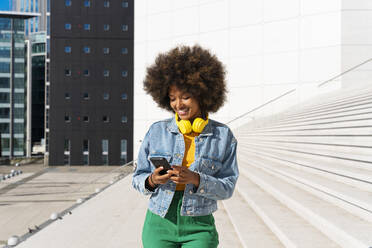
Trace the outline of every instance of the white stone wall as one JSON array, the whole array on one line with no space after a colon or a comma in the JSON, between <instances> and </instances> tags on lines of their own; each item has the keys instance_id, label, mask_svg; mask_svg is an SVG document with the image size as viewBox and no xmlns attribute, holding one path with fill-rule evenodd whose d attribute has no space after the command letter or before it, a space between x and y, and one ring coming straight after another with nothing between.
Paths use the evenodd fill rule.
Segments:
<instances>
[{"instance_id":1,"label":"white stone wall","mask_svg":"<svg viewBox=\"0 0 372 248\"><path fill-rule=\"evenodd\" d=\"M222 109L210 117L223 122L227 122L292 89L297 89L293 93L272 104L253 112L250 116L231 123L232 127L240 125L251 118L274 113L296 104L316 94L341 87L340 78L319 88L318 84L339 74L348 66L343 58L351 57L354 50L353 44L363 51L362 45L353 41L355 30L362 18L368 18L362 10L346 10L346 6L358 9L358 3L363 10L368 5L372 5L371 1L338 0L193 0L135 0L135 115L134 146L135 157L141 140L151 123L157 120L171 116L157 107L150 97L144 94L142 83L146 67L151 64L158 53L166 51L179 44L192 45L197 43L213 51L226 66L229 92L228 101ZM345 21L346 16L362 14L353 21ZM347 30L354 30L345 33L346 25L355 25ZM343 46L348 38L350 44ZM350 64L360 61L356 58ZM367 24L360 29L368 29ZM372 39L372 31L368 37Z\"/></svg>"},{"instance_id":2,"label":"white stone wall","mask_svg":"<svg viewBox=\"0 0 372 248\"><path fill-rule=\"evenodd\" d=\"M372 58L372 1L368 0L342 0L342 70L345 71L361 63L362 62ZM342 77L342 87L354 87L368 83L370 84L372 80L372 60Z\"/></svg>"}]
</instances>

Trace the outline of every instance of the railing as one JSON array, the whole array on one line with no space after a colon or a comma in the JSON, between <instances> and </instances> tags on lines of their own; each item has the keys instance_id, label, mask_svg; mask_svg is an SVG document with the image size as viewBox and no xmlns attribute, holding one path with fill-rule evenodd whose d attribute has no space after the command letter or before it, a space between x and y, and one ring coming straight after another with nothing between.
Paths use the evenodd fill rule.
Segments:
<instances>
[{"instance_id":1,"label":"railing","mask_svg":"<svg viewBox=\"0 0 372 248\"><path fill-rule=\"evenodd\" d=\"M293 95L293 93L297 91L297 87L293 89L288 91L283 94L280 95L250 110L227 122L226 123L226 124L230 124L244 117L247 117L251 119L256 119L252 116L246 116L248 115L263 109L265 107L272 104L283 98L288 96ZM319 83L317 87L319 88L323 86L340 78L340 77L345 75L353 71L354 71L362 66L367 64L372 61L372 58L370 58L336 75L331 78L326 80Z\"/></svg>"}]
</instances>

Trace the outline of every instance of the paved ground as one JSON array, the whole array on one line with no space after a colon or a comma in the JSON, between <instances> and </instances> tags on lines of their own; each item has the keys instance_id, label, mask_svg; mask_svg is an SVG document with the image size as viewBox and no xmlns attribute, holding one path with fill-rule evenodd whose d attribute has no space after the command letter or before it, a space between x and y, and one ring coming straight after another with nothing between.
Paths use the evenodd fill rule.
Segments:
<instances>
[{"instance_id":1,"label":"paved ground","mask_svg":"<svg viewBox=\"0 0 372 248\"><path fill-rule=\"evenodd\" d=\"M7 174L13 169L18 170L22 170L23 174L14 177L0 182L0 227L0 245L5 244L10 236L15 235L21 236L29 232L28 228L35 229L35 225L39 225L48 220L53 212L60 212L74 205L78 198L84 198L94 193L96 188L101 188L109 184L111 180L119 179L132 171L132 167L104 166L67 166L47 167L42 164L30 164L17 167L13 166L0 166L0 176Z\"/></svg>"}]
</instances>

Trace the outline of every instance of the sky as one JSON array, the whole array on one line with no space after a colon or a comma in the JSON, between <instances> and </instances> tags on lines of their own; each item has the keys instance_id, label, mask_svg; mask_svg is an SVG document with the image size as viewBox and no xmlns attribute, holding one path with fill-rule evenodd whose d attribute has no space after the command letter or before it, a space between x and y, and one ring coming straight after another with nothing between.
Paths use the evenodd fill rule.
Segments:
<instances>
[{"instance_id":1,"label":"sky","mask_svg":"<svg viewBox=\"0 0 372 248\"><path fill-rule=\"evenodd\" d=\"M10 10L10 1L12 0L0 0L0 10Z\"/></svg>"}]
</instances>

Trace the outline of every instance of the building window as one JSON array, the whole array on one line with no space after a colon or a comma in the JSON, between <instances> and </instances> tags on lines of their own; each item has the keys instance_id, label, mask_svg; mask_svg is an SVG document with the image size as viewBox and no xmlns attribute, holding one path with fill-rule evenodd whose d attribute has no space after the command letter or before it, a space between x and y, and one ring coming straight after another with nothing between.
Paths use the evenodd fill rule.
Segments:
<instances>
[{"instance_id":1,"label":"building window","mask_svg":"<svg viewBox=\"0 0 372 248\"><path fill-rule=\"evenodd\" d=\"M126 139L122 139L121 142L121 149L120 160L121 164L126 164L127 162L127 141Z\"/></svg>"},{"instance_id":2,"label":"building window","mask_svg":"<svg viewBox=\"0 0 372 248\"><path fill-rule=\"evenodd\" d=\"M122 1L122 8L128 8L128 2L126 1Z\"/></svg>"},{"instance_id":3,"label":"building window","mask_svg":"<svg viewBox=\"0 0 372 248\"><path fill-rule=\"evenodd\" d=\"M71 76L71 69L65 69L65 76Z\"/></svg>"},{"instance_id":4,"label":"building window","mask_svg":"<svg viewBox=\"0 0 372 248\"><path fill-rule=\"evenodd\" d=\"M89 70L87 69L86 68L83 72L84 77L85 76L89 76L90 74Z\"/></svg>"},{"instance_id":5,"label":"building window","mask_svg":"<svg viewBox=\"0 0 372 248\"><path fill-rule=\"evenodd\" d=\"M128 25L124 24L122 26L122 31L128 31Z\"/></svg>"},{"instance_id":6,"label":"building window","mask_svg":"<svg viewBox=\"0 0 372 248\"><path fill-rule=\"evenodd\" d=\"M109 100L109 93L103 93L103 99L105 100Z\"/></svg>"},{"instance_id":7,"label":"building window","mask_svg":"<svg viewBox=\"0 0 372 248\"><path fill-rule=\"evenodd\" d=\"M121 51L122 54L127 54L128 53L128 49L126 48L122 48Z\"/></svg>"},{"instance_id":8,"label":"building window","mask_svg":"<svg viewBox=\"0 0 372 248\"><path fill-rule=\"evenodd\" d=\"M70 163L70 154L71 146L70 141L69 139L65 139L64 142L64 163L65 165L69 165Z\"/></svg>"},{"instance_id":9,"label":"building window","mask_svg":"<svg viewBox=\"0 0 372 248\"><path fill-rule=\"evenodd\" d=\"M71 24L69 23L65 23L65 30L71 30Z\"/></svg>"},{"instance_id":10,"label":"building window","mask_svg":"<svg viewBox=\"0 0 372 248\"><path fill-rule=\"evenodd\" d=\"M103 53L105 54L109 54L110 49L108 47L104 47L106 48L103 48Z\"/></svg>"},{"instance_id":11,"label":"building window","mask_svg":"<svg viewBox=\"0 0 372 248\"><path fill-rule=\"evenodd\" d=\"M65 115L65 119L64 117L65 121L66 122L71 122L71 117L69 115Z\"/></svg>"},{"instance_id":12,"label":"building window","mask_svg":"<svg viewBox=\"0 0 372 248\"><path fill-rule=\"evenodd\" d=\"M84 0L84 6L86 7L90 7L91 5L90 0Z\"/></svg>"},{"instance_id":13,"label":"building window","mask_svg":"<svg viewBox=\"0 0 372 248\"><path fill-rule=\"evenodd\" d=\"M87 54L91 53L89 52L91 51L89 46L84 46L83 48L83 52Z\"/></svg>"},{"instance_id":14,"label":"building window","mask_svg":"<svg viewBox=\"0 0 372 248\"><path fill-rule=\"evenodd\" d=\"M85 92L84 94L83 92L83 98L84 100L88 100L90 97L89 98L89 93Z\"/></svg>"},{"instance_id":15,"label":"building window","mask_svg":"<svg viewBox=\"0 0 372 248\"><path fill-rule=\"evenodd\" d=\"M104 6L105 8L109 8L110 6L110 2L108 1L104 1Z\"/></svg>"},{"instance_id":16,"label":"building window","mask_svg":"<svg viewBox=\"0 0 372 248\"><path fill-rule=\"evenodd\" d=\"M89 31L91 26L89 25L91 24L84 24L84 30L85 30Z\"/></svg>"},{"instance_id":17,"label":"building window","mask_svg":"<svg viewBox=\"0 0 372 248\"><path fill-rule=\"evenodd\" d=\"M85 122L89 122L89 116L83 116L83 121Z\"/></svg>"},{"instance_id":18,"label":"building window","mask_svg":"<svg viewBox=\"0 0 372 248\"><path fill-rule=\"evenodd\" d=\"M69 93L65 93L65 99L70 99L71 98Z\"/></svg>"},{"instance_id":19,"label":"building window","mask_svg":"<svg viewBox=\"0 0 372 248\"><path fill-rule=\"evenodd\" d=\"M124 92L121 96L122 101L123 100L127 100L127 94L125 93Z\"/></svg>"},{"instance_id":20,"label":"building window","mask_svg":"<svg viewBox=\"0 0 372 248\"><path fill-rule=\"evenodd\" d=\"M122 73L122 77L127 77L128 73L128 71L127 70L123 70Z\"/></svg>"},{"instance_id":21,"label":"building window","mask_svg":"<svg viewBox=\"0 0 372 248\"><path fill-rule=\"evenodd\" d=\"M121 121L123 123L127 123L127 116L122 116Z\"/></svg>"},{"instance_id":22,"label":"building window","mask_svg":"<svg viewBox=\"0 0 372 248\"><path fill-rule=\"evenodd\" d=\"M102 142L102 157L103 163L104 165L108 165L108 155L109 141L107 139L103 139Z\"/></svg>"},{"instance_id":23,"label":"building window","mask_svg":"<svg viewBox=\"0 0 372 248\"><path fill-rule=\"evenodd\" d=\"M83 160L84 165L88 165L89 163L89 140L83 140L83 158L84 162Z\"/></svg>"},{"instance_id":24,"label":"building window","mask_svg":"<svg viewBox=\"0 0 372 248\"><path fill-rule=\"evenodd\" d=\"M104 121L102 122L108 123L109 121L109 117L107 116L103 116L102 120Z\"/></svg>"},{"instance_id":25,"label":"building window","mask_svg":"<svg viewBox=\"0 0 372 248\"><path fill-rule=\"evenodd\" d=\"M65 46L64 50L66 54L67 53L71 53L71 46Z\"/></svg>"},{"instance_id":26,"label":"building window","mask_svg":"<svg viewBox=\"0 0 372 248\"><path fill-rule=\"evenodd\" d=\"M104 70L103 75L105 77L109 77L109 70Z\"/></svg>"},{"instance_id":27,"label":"building window","mask_svg":"<svg viewBox=\"0 0 372 248\"><path fill-rule=\"evenodd\" d=\"M109 31L110 29L110 25L108 24L104 24L103 28L105 32L106 31Z\"/></svg>"},{"instance_id":28,"label":"building window","mask_svg":"<svg viewBox=\"0 0 372 248\"><path fill-rule=\"evenodd\" d=\"M65 5L66 7L70 7L72 5L72 1L70 0L65 0Z\"/></svg>"}]
</instances>

